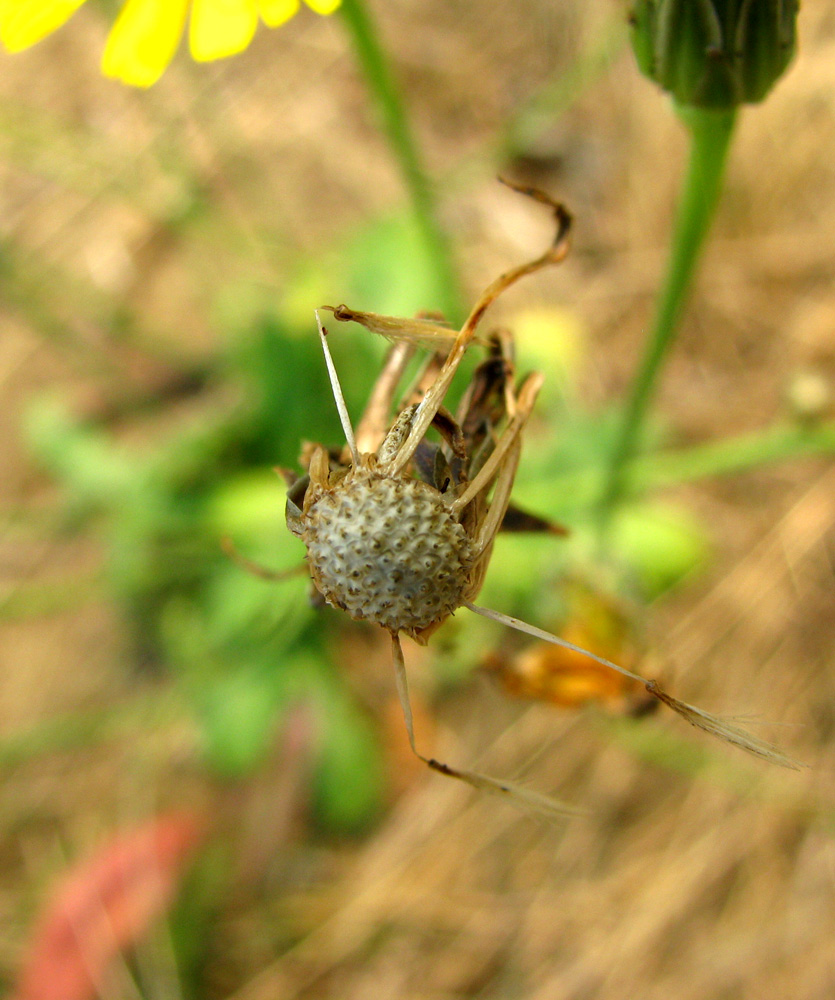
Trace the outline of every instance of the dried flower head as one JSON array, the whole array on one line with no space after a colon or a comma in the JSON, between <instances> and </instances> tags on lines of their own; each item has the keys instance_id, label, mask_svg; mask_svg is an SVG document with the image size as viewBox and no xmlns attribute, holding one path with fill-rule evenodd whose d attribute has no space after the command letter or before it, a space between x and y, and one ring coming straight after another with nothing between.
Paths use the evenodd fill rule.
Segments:
<instances>
[{"instance_id":1,"label":"dried flower head","mask_svg":"<svg viewBox=\"0 0 835 1000\"><path fill-rule=\"evenodd\" d=\"M561 261L567 253L571 218L566 209L538 190L509 186L550 207L556 222L556 238L543 255L500 276L483 291L459 332L428 319L405 320L338 307L324 307L339 321L354 321L394 342L355 434L350 420L327 343L327 332L316 313L321 342L347 445L331 451L318 444L305 449L307 472L300 480L286 472L289 488L286 509L287 526L307 547L307 566L314 586L323 599L356 619L372 621L390 633L397 686L413 752L430 767L480 789L504 794L538 811L553 814L568 811L559 802L504 781L453 767L422 755L416 748L400 633L423 643L459 606L580 655L641 685L647 693L695 725L762 758L790 768L797 765L771 745L666 693L657 684L566 640L497 611L475 605L499 530L506 528L563 533L563 529L512 507L510 498L521 450L522 436L544 378L535 372L516 384L512 336L496 332L486 339L486 359L479 365L454 415L444 405L450 384L486 310L503 291L524 276ZM435 349L392 419L389 415L406 366L418 345ZM440 445L425 439L430 426L439 433Z\"/></svg>"}]
</instances>

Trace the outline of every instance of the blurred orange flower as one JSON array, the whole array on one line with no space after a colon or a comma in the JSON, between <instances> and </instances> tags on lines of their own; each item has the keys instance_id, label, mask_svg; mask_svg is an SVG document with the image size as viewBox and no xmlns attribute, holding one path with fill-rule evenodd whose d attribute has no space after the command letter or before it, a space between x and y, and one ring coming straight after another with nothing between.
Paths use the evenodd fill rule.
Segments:
<instances>
[{"instance_id":1,"label":"blurred orange flower","mask_svg":"<svg viewBox=\"0 0 835 1000\"><path fill-rule=\"evenodd\" d=\"M612 704L622 698L640 692L636 683L574 651L543 643L536 643L507 660L493 660L490 665L497 671L506 691L516 697L545 701L566 708L577 708L592 702ZM583 628L566 627L562 632L562 637L599 655L611 655L609 648L601 648Z\"/></svg>"},{"instance_id":2,"label":"blurred orange flower","mask_svg":"<svg viewBox=\"0 0 835 1000\"><path fill-rule=\"evenodd\" d=\"M498 677L508 694L517 697L548 702L564 708L579 708L590 703L639 708L645 701L644 686L596 662L579 652L538 641L511 656L493 654L486 664ZM634 634L634 626L625 610L613 599L577 584L565 584L565 595L568 606L567 619L559 630L563 638L597 655L615 660L630 669L634 668L640 658Z\"/></svg>"},{"instance_id":3,"label":"blurred orange flower","mask_svg":"<svg viewBox=\"0 0 835 1000\"><path fill-rule=\"evenodd\" d=\"M277 27L291 18L299 10L299 0L127 0L110 32L102 59L102 73L131 85L147 88L158 80L175 54L189 14L189 47L194 60L208 61L236 54L248 46L254 35L259 18L269 27ZM0 40L10 52L18 52L34 44L64 24L85 0L0 0ZM308 7L320 14L331 14L340 4L341 0L304 0Z\"/></svg>"}]
</instances>

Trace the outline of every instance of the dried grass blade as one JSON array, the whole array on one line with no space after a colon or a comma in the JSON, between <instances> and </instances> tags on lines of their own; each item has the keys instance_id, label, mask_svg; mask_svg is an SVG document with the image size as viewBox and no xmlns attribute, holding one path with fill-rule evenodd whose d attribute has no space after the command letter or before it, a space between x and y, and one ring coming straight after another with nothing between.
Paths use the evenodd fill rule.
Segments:
<instances>
[{"instance_id":1,"label":"dried grass blade","mask_svg":"<svg viewBox=\"0 0 835 1000\"><path fill-rule=\"evenodd\" d=\"M648 692L696 727L759 758L780 766L796 770L802 769L803 765L786 755L775 746L752 735L728 720L722 719L677 699L663 691L655 680L648 680L626 669L575 644L513 617L494 610L477 606L469 602L464 602L464 606L476 613L539 639L584 655L594 661L642 684Z\"/></svg>"}]
</instances>

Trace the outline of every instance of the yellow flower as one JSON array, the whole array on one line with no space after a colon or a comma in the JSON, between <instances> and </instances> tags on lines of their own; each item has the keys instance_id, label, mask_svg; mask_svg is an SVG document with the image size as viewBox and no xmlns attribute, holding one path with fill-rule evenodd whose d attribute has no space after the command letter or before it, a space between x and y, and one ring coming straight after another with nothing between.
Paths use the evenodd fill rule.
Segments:
<instances>
[{"instance_id":1,"label":"yellow flower","mask_svg":"<svg viewBox=\"0 0 835 1000\"><path fill-rule=\"evenodd\" d=\"M108 37L102 61L102 70L106 75L135 86L148 87L159 79L173 57L182 35L190 7L189 30L189 47L194 60L206 61L222 58L243 51L251 41L260 17L268 27L277 27L292 17L299 8L299 0L127 0ZM61 26L82 4L85 0L0 0L0 40L10 52L17 52L34 44ZM306 5L319 14L331 14L340 4L341 0L305 0Z\"/></svg>"}]
</instances>

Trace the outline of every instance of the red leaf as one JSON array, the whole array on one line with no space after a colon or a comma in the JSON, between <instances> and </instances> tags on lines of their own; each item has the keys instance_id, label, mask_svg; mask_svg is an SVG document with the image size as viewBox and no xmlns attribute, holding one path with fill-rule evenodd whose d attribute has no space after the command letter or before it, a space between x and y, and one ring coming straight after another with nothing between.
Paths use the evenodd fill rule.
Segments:
<instances>
[{"instance_id":1,"label":"red leaf","mask_svg":"<svg viewBox=\"0 0 835 1000\"><path fill-rule=\"evenodd\" d=\"M14 1000L94 1000L114 959L124 949L140 940L156 917L170 905L186 864L204 834L204 825L194 814L176 813L155 818L145 825L111 840L95 857L76 866L54 893L34 933L23 964Z\"/></svg>"}]
</instances>

